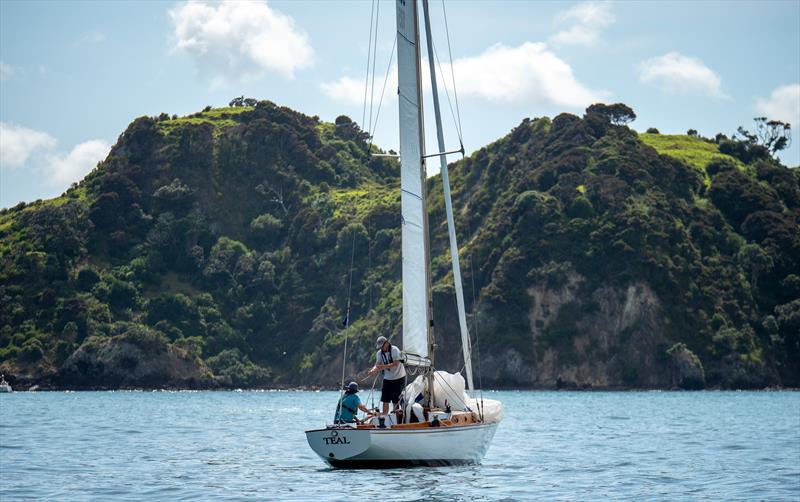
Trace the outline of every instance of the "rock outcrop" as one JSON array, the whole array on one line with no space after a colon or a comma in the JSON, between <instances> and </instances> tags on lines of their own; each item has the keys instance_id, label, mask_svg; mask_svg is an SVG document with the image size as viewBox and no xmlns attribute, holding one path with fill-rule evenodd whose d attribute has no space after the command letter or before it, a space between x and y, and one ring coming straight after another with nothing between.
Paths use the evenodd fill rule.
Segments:
<instances>
[{"instance_id":1,"label":"rock outcrop","mask_svg":"<svg viewBox=\"0 0 800 502\"><path fill-rule=\"evenodd\" d=\"M161 337L153 334L128 333L107 338L93 337L88 339L65 361L60 370L60 380L64 386L75 388L179 388L185 389L212 388L217 386L210 371L198 357L190 354L185 350L169 343Z\"/></svg>"},{"instance_id":2,"label":"rock outcrop","mask_svg":"<svg viewBox=\"0 0 800 502\"><path fill-rule=\"evenodd\" d=\"M675 343L667 352L670 358L673 369L673 382L676 387L687 390L697 390L702 389L706 386L705 372L702 364L697 356L683 343Z\"/></svg>"},{"instance_id":3,"label":"rock outcrop","mask_svg":"<svg viewBox=\"0 0 800 502\"><path fill-rule=\"evenodd\" d=\"M672 374L664 353L669 346L666 338L659 299L647 284L639 282L622 287L603 285L587 293L580 288L585 288L585 279L572 271L561 286L552 286L545 282L534 284L528 291L533 303L528 316L533 361L526 365L523 355L511 348L495 356L485 357L483 363L484 379L494 383L513 381L520 386L542 388L612 388L635 387L660 388L670 385Z\"/></svg>"}]
</instances>

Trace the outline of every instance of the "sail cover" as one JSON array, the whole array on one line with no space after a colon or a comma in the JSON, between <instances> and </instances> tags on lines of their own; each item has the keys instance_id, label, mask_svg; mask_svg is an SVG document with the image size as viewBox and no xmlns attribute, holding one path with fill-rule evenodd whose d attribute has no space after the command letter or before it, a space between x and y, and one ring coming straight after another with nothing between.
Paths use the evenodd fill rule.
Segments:
<instances>
[{"instance_id":1,"label":"sail cover","mask_svg":"<svg viewBox=\"0 0 800 502\"><path fill-rule=\"evenodd\" d=\"M427 323L427 310L428 298L426 274L428 265L426 257L423 193L421 108L419 84L418 47L416 0L397 0L397 29L399 96L399 114L401 173L402 243L403 327L403 350L408 354L415 354L428 358Z\"/></svg>"}]
</instances>

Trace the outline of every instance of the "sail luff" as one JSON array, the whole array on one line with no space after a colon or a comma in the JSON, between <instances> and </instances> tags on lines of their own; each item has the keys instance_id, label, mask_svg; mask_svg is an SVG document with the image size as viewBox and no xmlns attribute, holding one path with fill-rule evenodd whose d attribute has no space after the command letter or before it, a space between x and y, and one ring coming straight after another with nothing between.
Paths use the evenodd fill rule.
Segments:
<instances>
[{"instance_id":1,"label":"sail luff","mask_svg":"<svg viewBox=\"0 0 800 502\"><path fill-rule=\"evenodd\" d=\"M396 0L397 18L398 82L401 168L402 254L403 324L403 351L426 359L430 357L429 346L429 263L427 249L427 220L424 201L425 194L422 152L424 147L421 89L419 76L418 25L415 0Z\"/></svg>"},{"instance_id":2,"label":"sail luff","mask_svg":"<svg viewBox=\"0 0 800 502\"><path fill-rule=\"evenodd\" d=\"M453 272L459 323L464 361L467 378L468 390L474 390L471 359L471 349L466 319L457 240L454 221L446 156L439 154L441 164L440 170L444 192L444 197L449 237L451 259ZM439 152L445 152L445 148L435 70L428 0L422 0L425 22L428 59L430 68L431 86L437 130L437 136Z\"/></svg>"}]
</instances>

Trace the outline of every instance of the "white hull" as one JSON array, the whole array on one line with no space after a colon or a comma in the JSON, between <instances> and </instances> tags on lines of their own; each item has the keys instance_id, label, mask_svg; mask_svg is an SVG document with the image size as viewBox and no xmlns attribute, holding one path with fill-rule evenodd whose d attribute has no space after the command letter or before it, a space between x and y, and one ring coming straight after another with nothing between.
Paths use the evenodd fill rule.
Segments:
<instances>
[{"instance_id":1,"label":"white hull","mask_svg":"<svg viewBox=\"0 0 800 502\"><path fill-rule=\"evenodd\" d=\"M494 423L447 427L436 427L420 429L401 429L397 428L377 429L332 428L306 431L307 439L310 446L324 461L334 467L355 468L370 468L400 466L431 465L459 465L480 463L486 452L495 433L498 423Z\"/></svg>"}]
</instances>

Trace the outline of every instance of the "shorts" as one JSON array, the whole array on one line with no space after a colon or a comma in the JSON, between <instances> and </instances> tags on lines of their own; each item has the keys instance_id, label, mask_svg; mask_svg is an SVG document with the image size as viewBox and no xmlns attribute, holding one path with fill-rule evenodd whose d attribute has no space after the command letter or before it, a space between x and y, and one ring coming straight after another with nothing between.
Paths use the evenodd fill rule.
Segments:
<instances>
[{"instance_id":1,"label":"shorts","mask_svg":"<svg viewBox=\"0 0 800 502\"><path fill-rule=\"evenodd\" d=\"M388 380L384 379L382 388L380 401L384 403L397 403L405 386L406 378L405 376L398 379L392 380Z\"/></svg>"}]
</instances>

